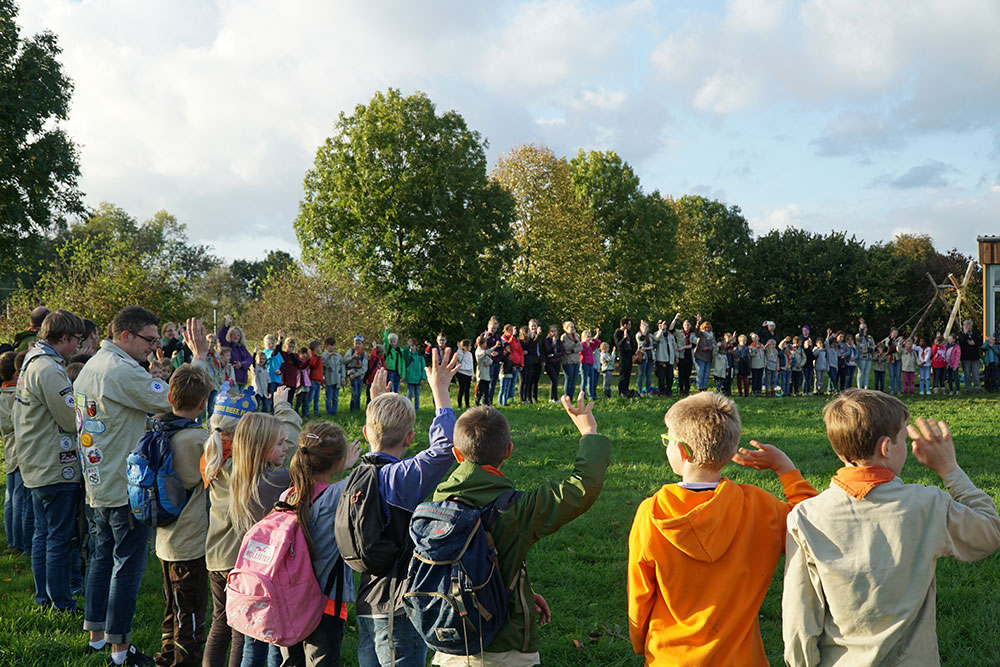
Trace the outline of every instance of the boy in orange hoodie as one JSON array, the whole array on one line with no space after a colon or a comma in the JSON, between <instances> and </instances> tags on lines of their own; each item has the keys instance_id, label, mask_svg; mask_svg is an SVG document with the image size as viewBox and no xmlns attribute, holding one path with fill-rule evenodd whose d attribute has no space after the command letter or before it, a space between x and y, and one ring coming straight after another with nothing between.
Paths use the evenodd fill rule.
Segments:
<instances>
[{"instance_id":1,"label":"boy in orange hoodie","mask_svg":"<svg viewBox=\"0 0 1000 667\"><path fill-rule=\"evenodd\" d=\"M785 544L785 518L794 505L817 494L785 454L774 446L750 441L756 451L740 448L741 422L735 402L718 393L703 392L676 402L664 416L668 432L662 438L672 470L684 479L680 483L664 485L657 494L643 501L638 508L629 538L628 579L628 609L631 642L636 653L645 655L646 665L768 665L758 624L758 612ZM788 502L783 502L754 485L734 483L719 473L730 460L745 466L776 471Z\"/></svg>"}]
</instances>

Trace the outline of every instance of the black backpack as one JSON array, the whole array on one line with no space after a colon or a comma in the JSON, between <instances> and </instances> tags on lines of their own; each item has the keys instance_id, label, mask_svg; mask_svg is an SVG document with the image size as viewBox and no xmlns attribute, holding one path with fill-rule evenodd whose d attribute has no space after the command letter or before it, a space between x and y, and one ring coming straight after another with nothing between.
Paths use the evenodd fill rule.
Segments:
<instances>
[{"instance_id":1,"label":"black backpack","mask_svg":"<svg viewBox=\"0 0 1000 667\"><path fill-rule=\"evenodd\" d=\"M408 554L408 521L388 522L379 492L379 469L390 462L374 454L367 454L361 458L361 463L348 477L336 511L334 531L337 544L345 563L355 571L380 576L390 574L403 553Z\"/></svg>"}]
</instances>

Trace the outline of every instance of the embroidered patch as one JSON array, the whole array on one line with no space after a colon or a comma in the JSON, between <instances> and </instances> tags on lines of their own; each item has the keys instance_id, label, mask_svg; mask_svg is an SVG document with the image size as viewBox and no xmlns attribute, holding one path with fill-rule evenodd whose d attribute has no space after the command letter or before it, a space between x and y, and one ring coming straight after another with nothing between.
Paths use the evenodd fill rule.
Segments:
<instances>
[{"instance_id":1,"label":"embroidered patch","mask_svg":"<svg viewBox=\"0 0 1000 667\"><path fill-rule=\"evenodd\" d=\"M61 477L66 480L72 480L74 476L75 472L75 468L71 466L67 466L61 469Z\"/></svg>"},{"instance_id":2,"label":"embroidered patch","mask_svg":"<svg viewBox=\"0 0 1000 667\"><path fill-rule=\"evenodd\" d=\"M95 401L86 401L85 405L87 414L90 417L96 417L97 412L96 403Z\"/></svg>"},{"instance_id":3,"label":"embroidered patch","mask_svg":"<svg viewBox=\"0 0 1000 667\"><path fill-rule=\"evenodd\" d=\"M74 463L78 461L77 451L64 451L59 453L59 458L60 464Z\"/></svg>"},{"instance_id":4,"label":"embroidered patch","mask_svg":"<svg viewBox=\"0 0 1000 667\"><path fill-rule=\"evenodd\" d=\"M64 451L69 451L72 447L72 440L69 436L65 436L60 439L60 449Z\"/></svg>"},{"instance_id":5,"label":"embroidered patch","mask_svg":"<svg viewBox=\"0 0 1000 667\"><path fill-rule=\"evenodd\" d=\"M92 447L84 451L86 462L92 465L99 465L103 459L103 454L98 447Z\"/></svg>"},{"instance_id":6,"label":"embroidered patch","mask_svg":"<svg viewBox=\"0 0 1000 667\"><path fill-rule=\"evenodd\" d=\"M101 477L99 468L95 467L87 467L84 471L88 483L94 485L101 485Z\"/></svg>"},{"instance_id":7,"label":"embroidered patch","mask_svg":"<svg viewBox=\"0 0 1000 667\"><path fill-rule=\"evenodd\" d=\"M77 431L82 430L84 421L84 416L82 411L78 408L76 409Z\"/></svg>"},{"instance_id":8,"label":"embroidered patch","mask_svg":"<svg viewBox=\"0 0 1000 667\"><path fill-rule=\"evenodd\" d=\"M83 430L90 433L99 434L104 433L106 429L106 425L102 421L93 419L88 419L84 421Z\"/></svg>"},{"instance_id":9,"label":"embroidered patch","mask_svg":"<svg viewBox=\"0 0 1000 667\"><path fill-rule=\"evenodd\" d=\"M159 380L153 380L150 385L151 390L157 393L162 393L166 388L164 384Z\"/></svg>"},{"instance_id":10,"label":"embroidered patch","mask_svg":"<svg viewBox=\"0 0 1000 667\"><path fill-rule=\"evenodd\" d=\"M67 387L62 390L59 393L60 396L64 396L67 394L71 394L73 391L72 387Z\"/></svg>"},{"instance_id":11,"label":"embroidered patch","mask_svg":"<svg viewBox=\"0 0 1000 667\"><path fill-rule=\"evenodd\" d=\"M80 441L81 447L86 448L91 446L93 442L93 437L89 434L85 433L80 436Z\"/></svg>"},{"instance_id":12,"label":"embroidered patch","mask_svg":"<svg viewBox=\"0 0 1000 667\"><path fill-rule=\"evenodd\" d=\"M75 407L74 397L70 394L65 396L65 402L67 406L72 408Z\"/></svg>"}]
</instances>

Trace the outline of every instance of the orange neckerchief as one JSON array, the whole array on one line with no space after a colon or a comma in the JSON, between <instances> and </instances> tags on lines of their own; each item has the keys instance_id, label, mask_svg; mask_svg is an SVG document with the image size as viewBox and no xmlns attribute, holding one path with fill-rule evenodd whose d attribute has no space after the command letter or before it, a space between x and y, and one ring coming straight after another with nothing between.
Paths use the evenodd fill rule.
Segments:
<instances>
[{"instance_id":1,"label":"orange neckerchief","mask_svg":"<svg viewBox=\"0 0 1000 667\"><path fill-rule=\"evenodd\" d=\"M491 474L503 477L505 476L499 469L494 466L490 465L481 465L480 467L485 471Z\"/></svg>"},{"instance_id":2,"label":"orange neckerchief","mask_svg":"<svg viewBox=\"0 0 1000 667\"><path fill-rule=\"evenodd\" d=\"M9 382L3 382L1 386L4 388L8 387L12 387L16 386L17 383L13 381Z\"/></svg>"},{"instance_id":3,"label":"orange neckerchief","mask_svg":"<svg viewBox=\"0 0 1000 667\"><path fill-rule=\"evenodd\" d=\"M222 442L223 452L222 464L232 456L232 441L220 436ZM200 472L206 489L210 486L211 480L206 477L206 459L204 453L200 460Z\"/></svg>"},{"instance_id":4,"label":"orange neckerchief","mask_svg":"<svg viewBox=\"0 0 1000 667\"><path fill-rule=\"evenodd\" d=\"M891 470L883 466L846 466L839 469L835 476L831 478L831 482L856 499L863 499L873 488L892 480L897 476Z\"/></svg>"}]
</instances>

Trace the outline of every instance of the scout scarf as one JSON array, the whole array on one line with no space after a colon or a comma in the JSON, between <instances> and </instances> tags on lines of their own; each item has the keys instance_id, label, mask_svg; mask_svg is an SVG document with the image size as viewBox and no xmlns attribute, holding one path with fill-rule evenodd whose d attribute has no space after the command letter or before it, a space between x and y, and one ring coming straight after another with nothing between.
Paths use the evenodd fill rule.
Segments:
<instances>
[{"instance_id":1,"label":"scout scarf","mask_svg":"<svg viewBox=\"0 0 1000 667\"><path fill-rule=\"evenodd\" d=\"M873 488L892 480L897 476L891 470L883 466L846 466L840 468L831 480L832 484L837 486L856 499L863 499Z\"/></svg>"}]
</instances>

